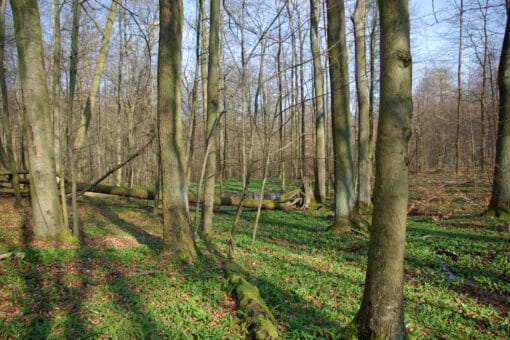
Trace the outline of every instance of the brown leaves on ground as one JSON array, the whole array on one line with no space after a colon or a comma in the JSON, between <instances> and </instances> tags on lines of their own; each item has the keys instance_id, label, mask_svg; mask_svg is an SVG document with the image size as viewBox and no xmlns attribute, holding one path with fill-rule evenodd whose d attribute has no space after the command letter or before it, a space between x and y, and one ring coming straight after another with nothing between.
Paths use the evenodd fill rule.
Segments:
<instances>
[{"instance_id":1,"label":"brown leaves on ground","mask_svg":"<svg viewBox=\"0 0 510 340\"><path fill-rule=\"evenodd\" d=\"M482 212L486 209L490 198L490 189L489 174L478 171L472 171L466 170L457 174L437 170L433 171L410 175L409 190L409 201L408 212L410 216L423 216L430 217L434 220L448 218L453 215L476 211Z\"/></svg>"}]
</instances>

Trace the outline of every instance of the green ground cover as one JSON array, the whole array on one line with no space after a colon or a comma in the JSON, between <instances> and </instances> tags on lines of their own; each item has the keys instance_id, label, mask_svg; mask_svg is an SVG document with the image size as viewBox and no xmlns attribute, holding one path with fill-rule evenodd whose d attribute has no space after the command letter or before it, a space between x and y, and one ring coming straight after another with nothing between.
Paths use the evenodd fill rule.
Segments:
<instances>
[{"instance_id":1,"label":"green ground cover","mask_svg":"<svg viewBox=\"0 0 510 340\"><path fill-rule=\"evenodd\" d=\"M25 258L13 257L0 261L0 338L133 338L210 339L245 338L249 331L225 275L222 260L226 253L228 234L236 209L231 207L216 207L215 212L216 233L211 240L220 253L209 250L202 241L197 242L203 256L192 265L184 266L161 252L161 217L153 215L148 202L91 194L81 201L80 217L83 224L83 234L79 246L36 242L28 243L23 236L24 211L12 209L9 198L0 202L0 254L11 251L24 252ZM478 198L487 196L487 186L464 186L460 183L429 187L414 186L411 196L405 264L405 315L408 334L416 338L507 338L510 334L510 239L506 225L480 216L484 201ZM260 294L276 318L281 337L291 339L336 338L358 309L363 287L369 238L354 233L335 237L324 232L332 222L332 212L322 209L301 212L263 211L255 246L251 248L251 233L256 212L245 210L237 236L234 258L244 276L258 287Z\"/></svg>"}]
</instances>

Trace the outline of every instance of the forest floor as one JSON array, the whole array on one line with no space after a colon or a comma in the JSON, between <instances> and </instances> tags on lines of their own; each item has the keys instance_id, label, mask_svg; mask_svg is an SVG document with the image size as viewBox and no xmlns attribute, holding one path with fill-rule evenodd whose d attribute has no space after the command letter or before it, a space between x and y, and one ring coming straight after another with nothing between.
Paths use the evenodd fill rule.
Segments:
<instances>
[{"instance_id":1,"label":"forest floor","mask_svg":"<svg viewBox=\"0 0 510 340\"><path fill-rule=\"evenodd\" d=\"M12 209L13 199L1 197L0 202L0 255L13 251L13 256L0 261L0 338L167 338L171 339L214 338L246 338L248 329L223 270L222 255L209 251L202 241L197 242L203 255L192 265L183 265L161 252L161 217L152 213L152 202L95 194L88 194L81 198L79 216L83 227L80 242L75 245L30 241L24 229L27 209ZM510 230L508 225L482 216L490 195L489 175L468 172L458 176L449 173L435 172L411 175L409 210L405 265L405 316L408 335L420 338L508 338L510 334ZM246 209L236 239L235 260L248 280L258 287L261 295L275 316L282 338L335 338L358 310L362 292L369 238L356 233L336 237L325 233L334 216L328 209L310 210L302 212L262 211L256 245L251 248L251 234L256 212ZM215 212L215 232L212 241L221 252L226 252L230 227L235 213L233 207L216 207Z\"/></svg>"}]
</instances>

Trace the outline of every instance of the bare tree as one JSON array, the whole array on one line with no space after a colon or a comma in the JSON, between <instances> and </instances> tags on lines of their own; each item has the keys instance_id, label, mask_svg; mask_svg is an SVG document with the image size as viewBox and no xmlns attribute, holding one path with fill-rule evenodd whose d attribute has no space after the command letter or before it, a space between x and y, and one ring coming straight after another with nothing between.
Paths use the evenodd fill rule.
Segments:
<instances>
[{"instance_id":1,"label":"bare tree","mask_svg":"<svg viewBox=\"0 0 510 340\"><path fill-rule=\"evenodd\" d=\"M370 155L370 128L369 103L366 63L366 46L365 39L366 7L365 0L357 0L355 9L351 18L354 24L355 46L355 52L356 58L355 67L358 109L358 148L357 205L358 209L366 208L371 206L371 179L372 165Z\"/></svg>"},{"instance_id":2,"label":"bare tree","mask_svg":"<svg viewBox=\"0 0 510 340\"><path fill-rule=\"evenodd\" d=\"M376 153L376 177L374 197L374 208L364 292L360 308L352 324L355 332L359 338L405 339L403 299L403 287L404 279L403 272L408 192L408 143L410 135L410 124L412 112L411 81L410 28L407 0L379 0L381 36L381 57L380 115L378 127Z\"/></svg>"},{"instance_id":3,"label":"bare tree","mask_svg":"<svg viewBox=\"0 0 510 340\"><path fill-rule=\"evenodd\" d=\"M160 0L160 28L158 62L158 128L161 153L163 213L163 238L165 250L174 251L178 257L190 262L196 255L196 251L189 217L186 169L186 157L183 149L181 114L181 95L180 91L181 79L181 56L183 9L182 0Z\"/></svg>"},{"instance_id":4,"label":"bare tree","mask_svg":"<svg viewBox=\"0 0 510 340\"><path fill-rule=\"evenodd\" d=\"M18 65L21 83L26 127L28 134L28 155L30 174L30 189L32 213L32 226L35 237L46 239L66 239L70 237L69 232L63 222L62 210L59 199L56 180L54 145L54 136L50 119L50 111L49 96L44 73L42 55L43 57L42 38L38 5L36 0L12 0L11 5L13 14L18 55Z\"/></svg>"},{"instance_id":5,"label":"bare tree","mask_svg":"<svg viewBox=\"0 0 510 340\"><path fill-rule=\"evenodd\" d=\"M506 15L507 13L506 25L500 60L498 74L498 80L500 101L499 106L498 131L496 149L496 159L494 169L494 177L492 189L492 196L489 204L488 215L497 217L506 220L510 219L510 208L509 204L510 200L510 1L506 0Z\"/></svg>"},{"instance_id":6,"label":"bare tree","mask_svg":"<svg viewBox=\"0 0 510 340\"><path fill-rule=\"evenodd\" d=\"M310 27L311 32L310 35L311 48L313 61L313 74L315 94L315 101L314 99L316 120L315 125L316 140L315 151L315 198L317 202L324 203L326 198L326 162L325 139L325 99L323 87L323 77L320 52L318 38L318 30L319 12L318 0L310 0L310 18L311 22Z\"/></svg>"},{"instance_id":7,"label":"bare tree","mask_svg":"<svg viewBox=\"0 0 510 340\"><path fill-rule=\"evenodd\" d=\"M331 107L332 113L334 160L335 182L335 222L330 231L337 232L342 232L351 229L351 219L355 201L354 184L354 170L351 141L351 128L349 102L349 89L345 21L344 2L337 0L328 0L327 5L328 52L331 89Z\"/></svg>"},{"instance_id":8,"label":"bare tree","mask_svg":"<svg viewBox=\"0 0 510 340\"><path fill-rule=\"evenodd\" d=\"M219 35L220 13L220 4L219 0L211 0L210 5L209 52L208 74L207 87L207 113L206 146L206 167L204 189L204 197L202 221L203 232L207 234L212 232L213 207L216 172L216 136L219 112L219 80L218 76L219 58Z\"/></svg>"}]
</instances>

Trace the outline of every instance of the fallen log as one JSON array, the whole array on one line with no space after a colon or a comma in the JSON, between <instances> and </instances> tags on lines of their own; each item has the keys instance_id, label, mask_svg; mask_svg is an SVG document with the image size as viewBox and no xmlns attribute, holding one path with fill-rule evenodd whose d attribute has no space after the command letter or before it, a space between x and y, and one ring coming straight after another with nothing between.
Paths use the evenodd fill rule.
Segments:
<instances>
[{"instance_id":1,"label":"fallen log","mask_svg":"<svg viewBox=\"0 0 510 340\"><path fill-rule=\"evenodd\" d=\"M105 194L147 200L154 200L156 191L152 190L129 188L103 184L97 184L93 186L89 183L77 183L77 191L82 192L88 192ZM266 199L262 201L262 209L269 210L281 210L288 211L301 209L302 199L298 197L299 195L297 191L292 191L293 194L273 200ZM217 196L214 199L214 205L221 206L239 206L242 200L238 197L231 197L225 196L221 197ZM258 209L259 199L251 199L245 198L242 202L242 207ZM200 203L195 193L189 193L188 197L189 203ZM13 194L12 190L5 190L4 193L9 194ZM70 192L70 187L65 190Z\"/></svg>"},{"instance_id":2,"label":"fallen log","mask_svg":"<svg viewBox=\"0 0 510 340\"><path fill-rule=\"evenodd\" d=\"M79 192L86 188L90 189L86 192L92 192L126 197L150 200L154 200L155 194L154 190L138 189L131 189L123 187L101 184L96 185L91 188L89 183L77 183L77 188ZM284 211L300 209L291 201L283 202L279 200L263 200L262 204L262 208L266 210L286 210ZM216 196L214 199L214 205L221 206L239 206L241 201L239 197L220 197ZM244 199L242 203L243 207L256 209L258 207L259 199ZM190 192L188 199L190 203L198 203L199 201L196 195Z\"/></svg>"}]
</instances>

